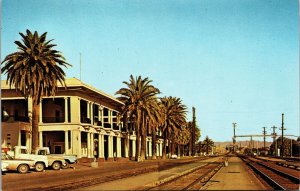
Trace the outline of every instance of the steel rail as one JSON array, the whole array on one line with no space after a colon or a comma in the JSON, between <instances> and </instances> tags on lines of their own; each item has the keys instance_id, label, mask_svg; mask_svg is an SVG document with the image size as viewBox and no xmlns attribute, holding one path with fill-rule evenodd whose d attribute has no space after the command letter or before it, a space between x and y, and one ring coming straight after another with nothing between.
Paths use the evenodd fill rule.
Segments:
<instances>
[{"instance_id":1,"label":"steel rail","mask_svg":"<svg viewBox=\"0 0 300 191\"><path fill-rule=\"evenodd\" d=\"M299 184L300 179L299 178L285 172L280 171L272 167L267 165L260 162L258 162L256 163L268 169L281 175L289 179L294 182L294 183Z\"/></svg>"},{"instance_id":2,"label":"steel rail","mask_svg":"<svg viewBox=\"0 0 300 191\"><path fill-rule=\"evenodd\" d=\"M269 176L257 168L252 164L250 163L252 162L246 161L243 157L242 159L243 161L247 163L247 165L248 165L257 173L262 176L263 179L268 182L268 184L274 188L276 190L289 190L287 189L283 186L278 183Z\"/></svg>"},{"instance_id":3,"label":"steel rail","mask_svg":"<svg viewBox=\"0 0 300 191\"><path fill-rule=\"evenodd\" d=\"M204 178L208 176L208 175L214 171L217 171L213 174L216 174L221 168L223 166L221 162L220 164L217 164L219 165L215 167L210 170L204 174L202 175L193 182L181 190L188 190L188 189L193 187L194 186L200 181ZM211 179L210 178L206 181L204 182L207 182ZM203 183L205 184L207 183Z\"/></svg>"},{"instance_id":4,"label":"steel rail","mask_svg":"<svg viewBox=\"0 0 300 191\"><path fill-rule=\"evenodd\" d=\"M246 161L243 159L253 170L262 176L262 178L266 180L270 185L271 186L277 190L287 190L287 189L278 183L269 176L257 168L252 164L251 163L251 162Z\"/></svg>"}]
</instances>

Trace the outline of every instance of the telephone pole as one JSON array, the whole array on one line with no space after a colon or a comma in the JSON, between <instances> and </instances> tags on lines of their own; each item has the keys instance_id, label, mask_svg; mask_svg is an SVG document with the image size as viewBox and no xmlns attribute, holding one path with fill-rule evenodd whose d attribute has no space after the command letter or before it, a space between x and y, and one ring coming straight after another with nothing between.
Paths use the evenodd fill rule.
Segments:
<instances>
[{"instance_id":1,"label":"telephone pole","mask_svg":"<svg viewBox=\"0 0 300 191\"><path fill-rule=\"evenodd\" d=\"M273 134L272 132L273 138L273 142L275 150L275 156L277 156L277 151L278 153L277 149L277 145L276 134L275 129L278 127L272 126L274 127L270 127L273 128Z\"/></svg>"},{"instance_id":2,"label":"telephone pole","mask_svg":"<svg viewBox=\"0 0 300 191\"><path fill-rule=\"evenodd\" d=\"M235 150L235 144L236 140L235 139L236 137L235 130L237 123L232 123L233 125L234 134L233 139L233 153Z\"/></svg>"},{"instance_id":3,"label":"telephone pole","mask_svg":"<svg viewBox=\"0 0 300 191\"><path fill-rule=\"evenodd\" d=\"M284 113L282 113L282 127L281 128L282 132L281 143L281 155L283 158L284 154L284 148L285 150L284 145L284 130L286 130L284 127Z\"/></svg>"},{"instance_id":4,"label":"telephone pole","mask_svg":"<svg viewBox=\"0 0 300 191\"><path fill-rule=\"evenodd\" d=\"M195 156L195 141L197 140L195 140L196 122L195 111L195 107L192 107L193 116L192 127L193 128L192 133L193 131L192 136L192 156Z\"/></svg>"},{"instance_id":5,"label":"telephone pole","mask_svg":"<svg viewBox=\"0 0 300 191\"><path fill-rule=\"evenodd\" d=\"M263 129L263 134L264 144L263 151L265 151L266 145L266 129L265 131L266 127L263 127L264 131Z\"/></svg>"}]
</instances>

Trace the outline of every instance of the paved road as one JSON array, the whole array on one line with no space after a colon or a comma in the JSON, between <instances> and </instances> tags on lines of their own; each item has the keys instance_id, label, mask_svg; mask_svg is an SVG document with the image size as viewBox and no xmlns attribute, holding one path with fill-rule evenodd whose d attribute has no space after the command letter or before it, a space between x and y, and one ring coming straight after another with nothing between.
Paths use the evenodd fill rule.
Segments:
<instances>
[{"instance_id":1,"label":"paved road","mask_svg":"<svg viewBox=\"0 0 300 191\"><path fill-rule=\"evenodd\" d=\"M229 164L228 166L221 169L206 185L202 190L264 190L266 189L258 179L252 174L248 172L245 165L240 158L236 157L231 157L229 160Z\"/></svg>"}]
</instances>

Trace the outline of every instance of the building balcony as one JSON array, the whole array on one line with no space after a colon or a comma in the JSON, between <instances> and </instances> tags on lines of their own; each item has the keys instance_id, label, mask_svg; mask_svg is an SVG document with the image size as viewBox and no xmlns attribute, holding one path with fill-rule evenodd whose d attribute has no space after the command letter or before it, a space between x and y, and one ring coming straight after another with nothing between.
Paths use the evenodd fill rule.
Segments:
<instances>
[{"instance_id":1,"label":"building balcony","mask_svg":"<svg viewBox=\"0 0 300 191\"><path fill-rule=\"evenodd\" d=\"M27 116L4 116L0 119L2 119L2 122L29 122L29 117Z\"/></svg>"},{"instance_id":2,"label":"building balcony","mask_svg":"<svg viewBox=\"0 0 300 191\"><path fill-rule=\"evenodd\" d=\"M65 117L42 117L42 122L45 123L64 123L65 121Z\"/></svg>"},{"instance_id":3,"label":"building balcony","mask_svg":"<svg viewBox=\"0 0 300 191\"><path fill-rule=\"evenodd\" d=\"M86 117L81 117L81 123L86 123L91 124L91 119Z\"/></svg>"}]
</instances>

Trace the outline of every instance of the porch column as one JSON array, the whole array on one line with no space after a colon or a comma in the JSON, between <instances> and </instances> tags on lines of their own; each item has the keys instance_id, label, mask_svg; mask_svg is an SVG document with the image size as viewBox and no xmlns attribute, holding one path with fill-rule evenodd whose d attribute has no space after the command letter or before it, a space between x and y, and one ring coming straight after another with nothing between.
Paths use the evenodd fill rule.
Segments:
<instances>
[{"instance_id":1,"label":"porch column","mask_svg":"<svg viewBox=\"0 0 300 191\"><path fill-rule=\"evenodd\" d=\"M156 143L156 150L157 156L160 156L160 143Z\"/></svg>"},{"instance_id":2,"label":"porch column","mask_svg":"<svg viewBox=\"0 0 300 191\"><path fill-rule=\"evenodd\" d=\"M109 134L108 139L108 158L113 158L113 136L110 136Z\"/></svg>"},{"instance_id":3,"label":"porch column","mask_svg":"<svg viewBox=\"0 0 300 191\"><path fill-rule=\"evenodd\" d=\"M109 120L111 127L111 129L113 129L113 125L112 112L113 111L109 110Z\"/></svg>"},{"instance_id":4,"label":"porch column","mask_svg":"<svg viewBox=\"0 0 300 191\"><path fill-rule=\"evenodd\" d=\"M18 137L18 146L21 146L21 130L19 130Z\"/></svg>"},{"instance_id":5,"label":"porch column","mask_svg":"<svg viewBox=\"0 0 300 191\"><path fill-rule=\"evenodd\" d=\"M42 147L43 145L43 132L41 131L39 131L39 147Z\"/></svg>"},{"instance_id":6,"label":"porch column","mask_svg":"<svg viewBox=\"0 0 300 191\"><path fill-rule=\"evenodd\" d=\"M40 104L40 108L39 119L39 123L43 123L42 118L42 112L43 114L42 109L42 102L43 104L42 100L44 99L41 98L40 102L39 106Z\"/></svg>"},{"instance_id":7,"label":"porch column","mask_svg":"<svg viewBox=\"0 0 300 191\"><path fill-rule=\"evenodd\" d=\"M90 143L91 146L90 150L91 158L94 158L94 133L90 133L91 138L90 139L91 142Z\"/></svg>"},{"instance_id":8,"label":"porch column","mask_svg":"<svg viewBox=\"0 0 300 191\"><path fill-rule=\"evenodd\" d=\"M68 97L64 97L65 105L65 116L64 123L68 123Z\"/></svg>"},{"instance_id":9,"label":"porch column","mask_svg":"<svg viewBox=\"0 0 300 191\"><path fill-rule=\"evenodd\" d=\"M69 151L69 146L68 142L69 142L68 134L68 130L66 130L65 133L65 154L69 154L68 149Z\"/></svg>"},{"instance_id":10,"label":"porch column","mask_svg":"<svg viewBox=\"0 0 300 191\"><path fill-rule=\"evenodd\" d=\"M87 132L87 156L89 159L91 155L90 150L91 147L90 142L90 134L91 133Z\"/></svg>"},{"instance_id":11,"label":"porch column","mask_svg":"<svg viewBox=\"0 0 300 191\"><path fill-rule=\"evenodd\" d=\"M152 141L149 141L149 157L153 156L152 155Z\"/></svg>"},{"instance_id":12,"label":"porch column","mask_svg":"<svg viewBox=\"0 0 300 191\"><path fill-rule=\"evenodd\" d=\"M136 153L136 140L132 140L132 156L135 157Z\"/></svg>"},{"instance_id":13,"label":"porch column","mask_svg":"<svg viewBox=\"0 0 300 191\"><path fill-rule=\"evenodd\" d=\"M30 142L31 138L31 134L28 132L26 132L26 146L29 152L31 152L31 148L30 147L31 143Z\"/></svg>"},{"instance_id":14,"label":"porch column","mask_svg":"<svg viewBox=\"0 0 300 191\"><path fill-rule=\"evenodd\" d=\"M102 152L100 151L104 150L102 148L102 137L100 133L98 135L98 158L102 158L103 156L102 157Z\"/></svg>"},{"instance_id":15,"label":"porch column","mask_svg":"<svg viewBox=\"0 0 300 191\"><path fill-rule=\"evenodd\" d=\"M90 102L90 114L91 124L94 125L94 118L93 111L94 107L93 109L93 104L94 103Z\"/></svg>"},{"instance_id":16,"label":"porch column","mask_svg":"<svg viewBox=\"0 0 300 191\"><path fill-rule=\"evenodd\" d=\"M129 154L129 140L130 142L128 134L125 139L125 157L128 158Z\"/></svg>"},{"instance_id":17,"label":"porch column","mask_svg":"<svg viewBox=\"0 0 300 191\"><path fill-rule=\"evenodd\" d=\"M77 132L78 140L78 147L77 150L78 148L77 154L78 152L77 156L78 154L78 158L81 158L82 154L82 150L81 139L81 131L77 131L76 134Z\"/></svg>"},{"instance_id":18,"label":"porch column","mask_svg":"<svg viewBox=\"0 0 300 191\"><path fill-rule=\"evenodd\" d=\"M104 116L103 107L101 107L101 117L100 115L101 119L101 127L105 126L104 125L104 121L103 118Z\"/></svg>"},{"instance_id":19,"label":"porch column","mask_svg":"<svg viewBox=\"0 0 300 191\"><path fill-rule=\"evenodd\" d=\"M101 144L100 153L101 158L104 158L104 135L102 134L100 134L101 139L99 140L101 140Z\"/></svg>"},{"instance_id":20,"label":"porch column","mask_svg":"<svg viewBox=\"0 0 300 191\"><path fill-rule=\"evenodd\" d=\"M159 146L160 150L160 156L162 156L162 150L163 146L162 145L162 141L160 144L160 148Z\"/></svg>"},{"instance_id":21,"label":"porch column","mask_svg":"<svg viewBox=\"0 0 300 191\"><path fill-rule=\"evenodd\" d=\"M72 129L70 132L70 142L71 146L70 144L71 152L71 154L75 154L74 151L74 141L75 143L74 136L75 138L74 133L74 132Z\"/></svg>"},{"instance_id":22,"label":"porch column","mask_svg":"<svg viewBox=\"0 0 300 191\"><path fill-rule=\"evenodd\" d=\"M121 138L119 137L117 137L117 156L118 158L121 157Z\"/></svg>"}]
</instances>

